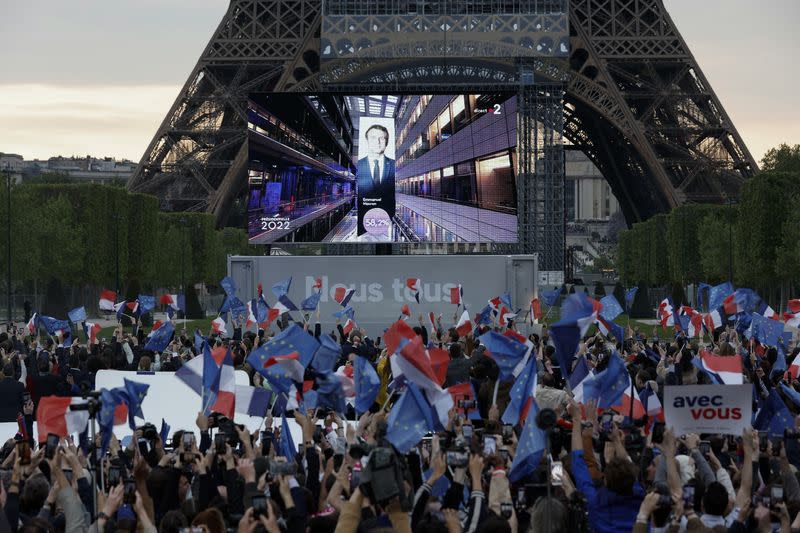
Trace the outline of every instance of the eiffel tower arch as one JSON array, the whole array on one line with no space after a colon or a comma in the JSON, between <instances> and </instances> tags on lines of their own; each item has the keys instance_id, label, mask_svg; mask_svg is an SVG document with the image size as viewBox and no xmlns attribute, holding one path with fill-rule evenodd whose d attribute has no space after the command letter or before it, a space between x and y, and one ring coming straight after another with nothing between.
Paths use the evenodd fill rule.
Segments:
<instances>
[{"instance_id":1,"label":"eiffel tower arch","mask_svg":"<svg viewBox=\"0 0 800 533\"><path fill-rule=\"evenodd\" d=\"M558 139L520 138L520 150L533 156L519 158L519 247L511 251L546 253L545 268L559 269L563 262L563 153L555 149L563 137L587 154L607 179L629 224L688 202L722 202L758 170L754 160L660 0L554 0L328 0L324 15L320 0L231 0L227 11L142 158L128 186L133 191L155 194L167 210L198 210L212 212L222 224L233 202L246 185L247 149L247 94L260 91L371 90L386 92L406 86L430 91L445 87L518 87L521 120L532 129L534 122L549 124ZM497 13L534 13L568 8L569 53L567 58L549 57L502 57L502 43L495 43L491 58L479 55L486 43L477 43L476 54L434 61L408 54L367 59L352 58L321 60L325 15L331 13L357 15L418 15L468 17L470 24ZM533 158L546 164L522 167Z\"/></svg>"}]
</instances>

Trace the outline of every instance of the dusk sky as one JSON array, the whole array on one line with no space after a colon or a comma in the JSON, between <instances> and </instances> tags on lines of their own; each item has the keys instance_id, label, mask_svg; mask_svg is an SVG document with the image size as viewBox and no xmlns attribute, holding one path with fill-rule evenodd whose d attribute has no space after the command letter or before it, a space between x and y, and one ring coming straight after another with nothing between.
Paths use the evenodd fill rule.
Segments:
<instances>
[{"instance_id":1,"label":"dusk sky","mask_svg":"<svg viewBox=\"0 0 800 533\"><path fill-rule=\"evenodd\" d=\"M0 152L20 153L27 159L89 154L139 160L228 6L227 0L142 0L122 2L103 0L38 0L30 2L6 2L0 22ZM794 62L800 50L796 27L800 17L800 0L665 0L668 10L755 158L759 161L766 150L781 143L800 144L800 107L796 97L800 76Z\"/></svg>"}]
</instances>

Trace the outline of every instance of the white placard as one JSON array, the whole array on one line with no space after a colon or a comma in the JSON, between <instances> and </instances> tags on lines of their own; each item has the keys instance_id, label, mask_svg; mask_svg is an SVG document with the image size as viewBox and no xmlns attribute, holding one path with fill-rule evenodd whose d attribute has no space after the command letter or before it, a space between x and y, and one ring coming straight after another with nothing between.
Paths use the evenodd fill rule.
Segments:
<instances>
[{"instance_id":1,"label":"white placard","mask_svg":"<svg viewBox=\"0 0 800 533\"><path fill-rule=\"evenodd\" d=\"M702 385L666 386L664 393L664 410L666 426L672 429L676 436L694 433L726 434L740 436L745 428L751 426L752 414L752 384L742 385Z\"/></svg>"}]
</instances>

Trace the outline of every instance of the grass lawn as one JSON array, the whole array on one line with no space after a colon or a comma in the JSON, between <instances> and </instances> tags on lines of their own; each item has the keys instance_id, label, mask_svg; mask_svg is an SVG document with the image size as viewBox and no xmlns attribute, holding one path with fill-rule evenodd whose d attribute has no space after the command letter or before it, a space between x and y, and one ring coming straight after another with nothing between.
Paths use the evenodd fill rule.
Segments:
<instances>
[{"instance_id":1,"label":"grass lawn","mask_svg":"<svg viewBox=\"0 0 800 533\"><path fill-rule=\"evenodd\" d=\"M196 328L200 328L201 331L205 336L211 328L211 321L216 317L209 317L205 319L193 320L187 320L184 327L184 320L175 320L176 333L180 335L185 327L187 336L192 337L193 333ZM111 338L115 329L115 326L110 326L101 329L97 337L109 339ZM124 332L129 333L133 330L129 326L124 328ZM86 338L82 331L80 336L82 341ZM145 328L148 333L150 328Z\"/></svg>"}]
</instances>

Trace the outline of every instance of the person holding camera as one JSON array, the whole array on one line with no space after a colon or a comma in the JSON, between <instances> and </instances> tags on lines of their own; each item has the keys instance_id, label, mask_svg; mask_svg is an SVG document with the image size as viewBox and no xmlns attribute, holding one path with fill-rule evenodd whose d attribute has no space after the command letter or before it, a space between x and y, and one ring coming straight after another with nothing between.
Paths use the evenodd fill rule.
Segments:
<instances>
[{"instance_id":1,"label":"person holding camera","mask_svg":"<svg viewBox=\"0 0 800 533\"><path fill-rule=\"evenodd\" d=\"M605 463L603 487L596 488L591 478L584 456L582 428L583 419L579 405L571 401L568 408L572 421L572 473L575 479L576 488L586 496L591 530L597 533L615 533L630 532L634 526L640 505L644 497L644 491L637 479L637 469L623 449L620 451L618 446L614 446Z\"/></svg>"}]
</instances>

